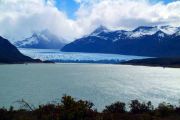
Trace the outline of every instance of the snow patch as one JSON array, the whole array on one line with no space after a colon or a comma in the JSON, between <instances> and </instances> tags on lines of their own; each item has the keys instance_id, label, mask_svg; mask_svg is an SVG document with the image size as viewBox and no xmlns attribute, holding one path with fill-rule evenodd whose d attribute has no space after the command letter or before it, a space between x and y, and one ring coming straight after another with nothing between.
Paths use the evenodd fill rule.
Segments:
<instances>
[{"instance_id":1,"label":"snow patch","mask_svg":"<svg viewBox=\"0 0 180 120\"><path fill-rule=\"evenodd\" d=\"M159 30L155 27L151 29L139 29L138 31L132 32L133 33L129 36L132 37L136 37L134 38L139 37L146 35L153 35L154 34Z\"/></svg>"},{"instance_id":2,"label":"snow patch","mask_svg":"<svg viewBox=\"0 0 180 120\"><path fill-rule=\"evenodd\" d=\"M178 27L166 26L159 26L158 29L169 35L175 34L179 29Z\"/></svg>"}]
</instances>

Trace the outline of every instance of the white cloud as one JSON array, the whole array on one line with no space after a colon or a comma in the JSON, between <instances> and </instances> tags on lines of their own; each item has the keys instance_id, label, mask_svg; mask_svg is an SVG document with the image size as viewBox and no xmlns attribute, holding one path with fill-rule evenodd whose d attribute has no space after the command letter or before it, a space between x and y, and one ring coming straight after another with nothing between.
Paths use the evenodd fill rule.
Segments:
<instances>
[{"instance_id":1,"label":"white cloud","mask_svg":"<svg viewBox=\"0 0 180 120\"><path fill-rule=\"evenodd\" d=\"M57 9L54 5L54 1L50 0L1 0L0 5L0 34L5 37L13 41L14 40L21 40L27 37L31 36L32 33L36 31L40 31L45 29L49 29L49 30L57 35L71 40L79 34L79 32L78 28L75 23L75 21L68 19L68 18L65 13L62 12Z\"/></svg>"},{"instance_id":2,"label":"white cloud","mask_svg":"<svg viewBox=\"0 0 180 120\"><path fill-rule=\"evenodd\" d=\"M165 24L176 25L180 25L180 1L173 2L168 4L164 4L163 2L156 3L154 4L150 2L147 0L98 0L100 1L94 3L87 7L87 0L80 0L81 2L82 3L86 3L81 5L80 9L76 13L79 19L77 20L79 23L84 24L84 29L89 28L92 26L96 26L101 24L107 26L111 28L133 28L138 26L147 25L154 25ZM93 0L90 2L92 3Z\"/></svg>"},{"instance_id":3,"label":"white cloud","mask_svg":"<svg viewBox=\"0 0 180 120\"><path fill-rule=\"evenodd\" d=\"M77 17L75 20L70 19L65 13L57 9L55 5L55 0L0 0L0 35L4 36L11 40L20 40L30 36L34 31L40 31L45 29L49 29L52 32L59 36L61 36L69 40L73 40L73 38L77 38L90 32L94 29L100 25L103 25L113 29L126 28L134 28L138 26L147 25L160 25L167 24L179 26L180 24L180 1L172 2L168 4L164 4L163 2L156 3L152 3L147 0L74 0L80 4L80 8L75 13Z\"/></svg>"}]
</instances>

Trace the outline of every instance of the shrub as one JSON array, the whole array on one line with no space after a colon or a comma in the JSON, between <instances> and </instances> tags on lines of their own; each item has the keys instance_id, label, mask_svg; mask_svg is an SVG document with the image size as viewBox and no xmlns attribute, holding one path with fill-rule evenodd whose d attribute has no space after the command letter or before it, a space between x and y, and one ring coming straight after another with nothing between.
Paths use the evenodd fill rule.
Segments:
<instances>
[{"instance_id":1,"label":"shrub","mask_svg":"<svg viewBox=\"0 0 180 120\"><path fill-rule=\"evenodd\" d=\"M61 108L62 106L61 113L62 116L60 117L64 120L77 120L86 119L84 118L89 117L90 114L91 116L94 111L92 110L93 104L93 103L86 101L78 100L80 101L75 101L75 99L70 96L66 96L66 95L62 97L61 104L62 102Z\"/></svg>"},{"instance_id":2,"label":"shrub","mask_svg":"<svg viewBox=\"0 0 180 120\"><path fill-rule=\"evenodd\" d=\"M153 109L154 108L150 101L146 103L144 102L141 103L137 100L132 100L129 107L130 107L130 111L135 114L138 113L140 113L151 112Z\"/></svg>"},{"instance_id":3,"label":"shrub","mask_svg":"<svg viewBox=\"0 0 180 120\"><path fill-rule=\"evenodd\" d=\"M126 104L122 102L118 102L114 103L108 106L107 105L103 111L105 113L125 113L126 111L126 107L125 109Z\"/></svg>"},{"instance_id":4,"label":"shrub","mask_svg":"<svg viewBox=\"0 0 180 120\"><path fill-rule=\"evenodd\" d=\"M156 110L158 115L162 116L163 117L167 116L174 112L175 111L174 106L168 103L163 102L162 104L161 102Z\"/></svg>"}]
</instances>

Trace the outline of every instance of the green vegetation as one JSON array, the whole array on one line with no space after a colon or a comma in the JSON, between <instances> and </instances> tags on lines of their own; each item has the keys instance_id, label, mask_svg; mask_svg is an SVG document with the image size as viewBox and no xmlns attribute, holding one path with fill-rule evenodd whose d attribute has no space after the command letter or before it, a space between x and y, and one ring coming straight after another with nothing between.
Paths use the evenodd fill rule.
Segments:
<instances>
[{"instance_id":1,"label":"green vegetation","mask_svg":"<svg viewBox=\"0 0 180 120\"><path fill-rule=\"evenodd\" d=\"M88 101L81 100L77 100L73 98L70 96L64 95L59 103L55 104L51 104L41 105L37 108L29 104L25 101L24 100L20 101L17 102L21 104L21 109L15 111L13 107L11 107L7 110L8 109L2 108L0 110L0 120L180 120L180 107L174 106L168 103L160 103L158 107L154 108L154 107L150 101L146 103L145 102L141 102L137 100L132 100L127 106L125 103L121 102L117 102L105 107L105 108L102 112L98 112L97 110L93 108L93 103L92 103Z\"/></svg>"}]
</instances>

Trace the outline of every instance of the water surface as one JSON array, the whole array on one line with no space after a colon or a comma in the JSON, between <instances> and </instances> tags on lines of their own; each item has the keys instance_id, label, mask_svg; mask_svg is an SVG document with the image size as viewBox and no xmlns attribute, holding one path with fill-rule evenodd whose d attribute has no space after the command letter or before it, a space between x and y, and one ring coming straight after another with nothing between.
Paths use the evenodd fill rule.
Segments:
<instances>
[{"instance_id":1,"label":"water surface","mask_svg":"<svg viewBox=\"0 0 180 120\"><path fill-rule=\"evenodd\" d=\"M0 107L4 106L7 107L11 105L17 105L13 102L22 98L35 105L43 104L60 98L63 94L67 94L72 96L78 99L83 99L92 101L95 105L98 110L102 110L104 106L119 100L127 103L133 99L137 99L145 101L150 100L155 104L163 101L170 102L177 105L180 97L180 70L176 68L168 68L154 67L132 66L122 65L100 64L29 64L27 65L0 65Z\"/></svg>"}]
</instances>

